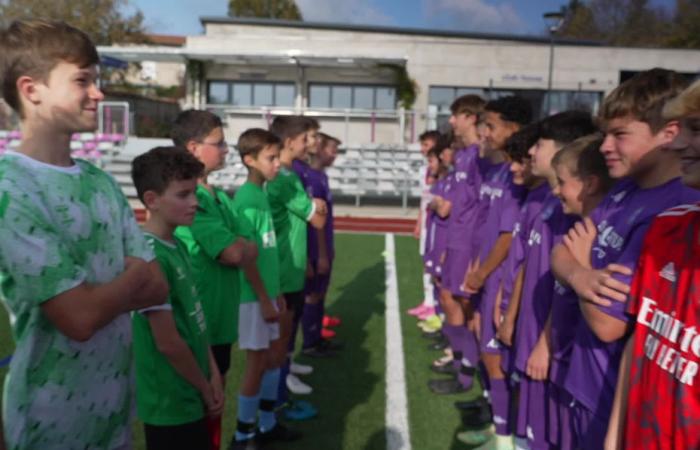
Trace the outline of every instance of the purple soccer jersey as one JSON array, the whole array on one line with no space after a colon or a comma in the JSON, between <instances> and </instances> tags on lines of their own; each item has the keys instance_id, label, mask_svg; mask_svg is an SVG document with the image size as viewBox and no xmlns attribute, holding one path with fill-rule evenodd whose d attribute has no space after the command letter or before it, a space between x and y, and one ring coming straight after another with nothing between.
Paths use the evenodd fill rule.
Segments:
<instances>
[{"instance_id":1,"label":"purple soccer jersey","mask_svg":"<svg viewBox=\"0 0 700 450\"><path fill-rule=\"evenodd\" d=\"M478 155L479 149L478 145L472 145L455 152L454 169L452 175L454 183L451 189L451 196L452 206L448 223L448 233L449 237L447 247L451 249L469 250L471 246L471 237L477 217L476 212L478 205L478 196L481 183L481 178L478 167Z\"/></svg>"},{"instance_id":2,"label":"purple soccer jersey","mask_svg":"<svg viewBox=\"0 0 700 450\"><path fill-rule=\"evenodd\" d=\"M427 224L426 249L424 256L424 261L427 272L439 278L442 274L442 263L441 259L445 252L447 241L447 228L448 218L442 218L434 211L428 211ZM439 196L449 200L449 191L450 185L448 177L444 177L434 182L431 188L431 194L435 196Z\"/></svg>"},{"instance_id":3,"label":"purple soccer jersey","mask_svg":"<svg viewBox=\"0 0 700 450\"><path fill-rule=\"evenodd\" d=\"M621 264L635 270L644 236L653 218L661 212L671 207L700 200L700 192L684 186L678 177L658 187L641 190L628 182L614 189L593 212L592 217L597 226L598 235L591 252L591 261L593 269L601 269L612 263ZM599 340L584 320L580 320L576 329L569 370L565 382L565 387L572 396L598 419L604 422L609 418L617 380L624 338L610 344ZM631 320L625 313L626 303L613 301L610 307L598 307L605 313L624 322ZM615 275L615 279L631 284L631 276Z\"/></svg>"},{"instance_id":4,"label":"purple soccer jersey","mask_svg":"<svg viewBox=\"0 0 700 450\"><path fill-rule=\"evenodd\" d=\"M323 231L325 238L328 260L332 261L334 257L334 248L333 201L328 179L327 175L324 171L315 169L307 165L302 181L306 190L310 197L315 198L319 198L325 200L327 205L327 219ZM307 238L308 258L312 263L318 260L319 256L318 241L318 230L308 225L307 230Z\"/></svg>"},{"instance_id":5,"label":"purple soccer jersey","mask_svg":"<svg viewBox=\"0 0 700 450\"><path fill-rule=\"evenodd\" d=\"M578 297L574 291L555 280L552 297L551 314L550 345L551 359L549 377L549 381L562 388L568 371L575 333L578 323L582 319L578 303Z\"/></svg>"},{"instance_id":6,"label":"purple soccer jersey","mask_svg":"<svg viewBox=\"0 0 700 450\"><path fill-rule=\"evenodd\" d=\"M552 293L554 285L554 280L550 264L550 254L556 238L568 230L573 221L571 216L567 216L563 213L560 201L552 194L548 185L543 185L545 194L542 200L540 212L528 218L527 228L528 236L525 248L525 272L515 335L515 368L524 373L527 365L527 361L543 330L551 309Z\"/></svg>"}]
</instances>

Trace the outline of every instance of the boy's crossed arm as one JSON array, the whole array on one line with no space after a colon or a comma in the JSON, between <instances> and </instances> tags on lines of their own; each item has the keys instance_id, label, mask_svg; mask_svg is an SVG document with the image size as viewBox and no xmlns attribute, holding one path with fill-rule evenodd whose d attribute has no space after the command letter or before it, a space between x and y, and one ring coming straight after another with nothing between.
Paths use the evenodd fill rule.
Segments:
<instances>
[{"instance_id":1,"label":"boy's crossed arm","mask_svg":"<svg viewBox=\"0 0 700 450\"><path fill-rule=\"evenodd\" d=\"M599 339L606 342L610 342L620 339L626 331L626 326L625 322L606 313L600 307L608 308L613 304L608 298L618 302L625 302L630 291L629 285L614 278L615 274L629 276L633 273L629 267L619 264L610 264L603 269L593 269L590 262L592 246L597 234L596 226L590 218L586 218L581 222L576 223L563 239L562 243L554 247L552 254L552 270L555 276L561 283L569 286L576 292L580 299L580 306L584 317L589 326Z\"/></svg>"},{"instance_id":2,"label":"boy's crossed arm","mask_svg":"<svg viewBox=\"0 0 700 450\"><path fill-rule=\"evenodd\" d=\"M123 313L165 303L168 293L168 285L157 261L146 262L140 258L126 257L124 272L108 283L96 284L83 283L51 298L41 304L42 311L57 329L70 338L79 341L87 341L99 330Z\"/></svg>"}]
</instances>

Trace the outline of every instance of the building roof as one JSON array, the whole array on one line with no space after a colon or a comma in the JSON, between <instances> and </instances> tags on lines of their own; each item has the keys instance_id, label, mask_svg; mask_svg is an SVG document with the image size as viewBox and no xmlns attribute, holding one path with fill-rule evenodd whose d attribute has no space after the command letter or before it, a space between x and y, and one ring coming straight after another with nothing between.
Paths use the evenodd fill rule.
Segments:
<instances>
[{"instance_id":1,"label":"building roof","mask_svg":"<svg viewBox=\"0 0 700 450\"><path fill-rule=\"evenodd\" d=\"M212 24L224 24L265 26L291 28L337 31L348 31L374 33L397 34L432 37L441 37L471 39L511 41L548 44L550 40L549 36L500 34L496 33L483 33L449 30L387 26L320 22L286 20L262 18L234 17L222 16L200 16L201 25ZM585 46L602 46L602 42L578 40L563 38L556 38L557 44Z\"/></svg>"},{"instance_id":2,"label":"building roof","mask_svg":"<svg viewBox=\"0 0 700 450\"><path fill-rule=\"evenodd\" d=\"M181 47L185 45L186 41L186 37L177 35L151 34L146 34L146 37L148 44L164 46Z\"/></svg>"}]
</instances>

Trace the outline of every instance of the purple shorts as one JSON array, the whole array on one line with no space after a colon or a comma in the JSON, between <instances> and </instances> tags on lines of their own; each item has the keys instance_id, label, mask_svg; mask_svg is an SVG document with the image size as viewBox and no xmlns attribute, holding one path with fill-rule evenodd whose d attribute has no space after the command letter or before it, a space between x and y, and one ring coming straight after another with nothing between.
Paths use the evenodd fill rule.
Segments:
<instances>
[{"instance_id":1,"label":"purple shorts","mask_svg":"<svg viewBox=\"0 0 700 450\"><path fill-rule=\"evenodd\" d=\"M549 418L548 423L548 439L551 444L562 450L575 450L571 413L573 398L566 390L550 382L548 388L548 414Z\"/></svg>"},{"instance_id":2,"label":"purple shorts","mask_svg":"<svg viewBox=\"0 0 700 450\"><path fill-rule=\"evenodd\" d=\"M519 373L520 383L516 430L516 435L520 437L527 438L530 450L549 450L551 447L547 438L547 411L548 401L547 392L548 382L538 381L532 380L523 373Z\"/></svg>"},{"instance_id":3,"label":"purple shorts","mask_svg":"<svg viewBox=\"0 0 700 450\"><path fill-rule=\"evenodd\" d=\"M603 448L608 426L608 421L595 416L590 410L578 402L574 402L573 406L569 409L572 421L572 431L575 448L583 450L597 450Z\"/></svg>"},{"instance_id":4,"label":"purple shorts","mask_svg":"<svg viewBox=\"0 0 700 450\"><path fill-rule=\"evenodd\" d=\"M462 289L469 264L471 256L471 251L467 249L456 249L448 248L446 255L445 262L442 268L442 273L443 288L449 290L453 296L464 297L469 297Z\"/></svg>"},{"instance_id":5,"label":"purple shorts","mask_svg":"<svg viewBox=\"0 0 700 450\"><path fill-rule=\"evenodd\" d=\"M332 262L329 268L329 273L324 275L316 274L310 278L306 278L304 289L304 293L308 295L314 293L325 294L329 287L332 270ZM315 273L317 269L317 261L310 261L310 263Z\"/></svg>"},{"instance_id":6,"label":"purple shorts","mask_svg":"<svg viewBox=\"0 0 700 450\"><path fill-rule=\"evenodd\" d=\"M481 334L479 340L481 353L496 354L500 354L503 346L496 336L497 331L494 324L494 309L499 286L500 286L500 277L496 277L490 276L481 292L479 306L479 312L481 316Z\"/></svg>"}]
</instances>

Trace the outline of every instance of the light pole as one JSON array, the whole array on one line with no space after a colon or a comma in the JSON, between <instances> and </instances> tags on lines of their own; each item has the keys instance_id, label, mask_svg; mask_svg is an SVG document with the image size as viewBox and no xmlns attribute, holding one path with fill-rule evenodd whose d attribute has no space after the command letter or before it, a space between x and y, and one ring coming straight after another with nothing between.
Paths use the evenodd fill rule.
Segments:
<instances>
[{"instance_id":1,"label":"light pole","mask_svg":"<svg viewBox=\"0 0 700 450\"><path fill-rule=\"evenodd\" d=\"M550 50L549 61L548 84L546 96L545 111L548 116L550 112L553 71L554 55L554 37L556 32L560 29L564 22L565 17L562 12L548 12L543 14L543 18L548 29L550 37Z\"/></svg>"}]
</instances>

